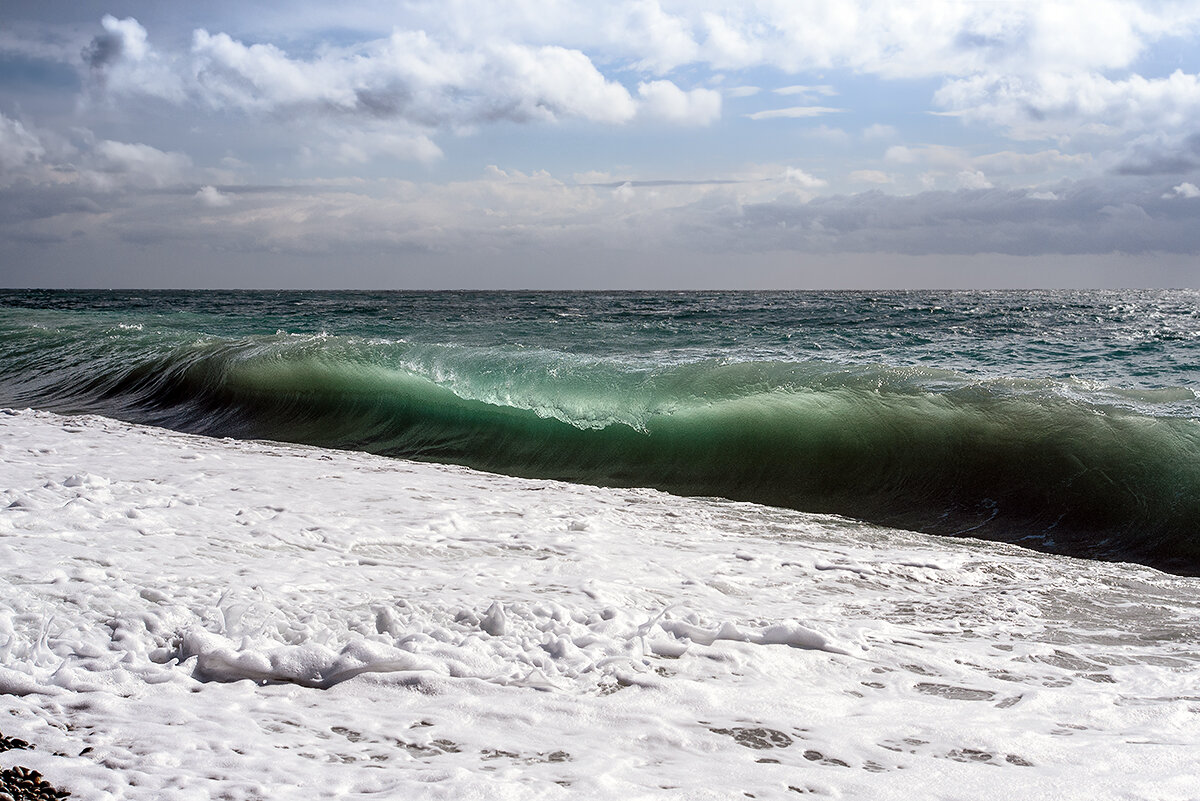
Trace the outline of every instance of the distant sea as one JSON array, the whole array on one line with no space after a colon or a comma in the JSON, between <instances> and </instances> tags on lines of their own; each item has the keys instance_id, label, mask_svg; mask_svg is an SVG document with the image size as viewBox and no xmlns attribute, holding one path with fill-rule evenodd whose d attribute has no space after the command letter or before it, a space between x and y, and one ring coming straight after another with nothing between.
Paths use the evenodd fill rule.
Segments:
<instances>
[{"instance_id":1,"label":"distant sea","mask_svg":"<svg viewBox=\"0 0 1200 801\"><path fill-rule=\"evenodd\" d=\"M716 496L847 517L935 534L979 537L1088 558L1136 561L1180 574L1200 575L1200 294L1194 291L1012 292L705 292L653 293L490 292L300 292L0 291L0 406L92 414L211 436L284 441L472 467L498 473L620 487L643 486L689 496Z\"/></svg>"}]
</instances>

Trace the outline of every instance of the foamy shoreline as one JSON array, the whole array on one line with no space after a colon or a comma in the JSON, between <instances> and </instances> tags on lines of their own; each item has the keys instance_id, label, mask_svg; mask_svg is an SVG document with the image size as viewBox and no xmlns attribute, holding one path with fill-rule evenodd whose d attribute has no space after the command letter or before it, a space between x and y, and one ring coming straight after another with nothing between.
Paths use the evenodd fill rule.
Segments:
<instances>
[{"instance_id":1,"label":"foamy shoreline","mask_svg":"<svg viewBox=\"0 0 1200 801\"><path fill-rule=\"evenodd\" d=\"M947 540L755 505L517 479L315 448L198 438L109 420L25 411L0 415L0 702L10 711L2 730L40 745L37 751L0 753L0 766L27 765L79 798L639 798L793 797L793 790L850 798L1192 798L1200 733L1198 582L1136 566L1071 560L989 543Z\"/></svg>"}]
</instances>

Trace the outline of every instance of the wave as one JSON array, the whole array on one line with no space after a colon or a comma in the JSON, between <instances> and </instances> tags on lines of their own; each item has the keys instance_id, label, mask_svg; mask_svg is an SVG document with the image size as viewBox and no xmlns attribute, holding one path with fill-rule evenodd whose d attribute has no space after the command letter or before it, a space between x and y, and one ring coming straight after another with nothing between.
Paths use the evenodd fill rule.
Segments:
<instances>
[{"instance_id":1,"label":"wave","mask_svg":"<svg viewBox=\"0 0 1200 801\"><path fill-rule=\"evenodd\" d=\"M335 337L278 335L237 339L123 329L98 338L94 330L6 330L0 340L10 354L0 367L0 403L72 412L90 412L202 434L285 441L456 464L518 476L550 478L608 486L647 486L683 495L714 496L828 513L938 534L977 536L1086 557L1137 561L1183 574L1200 574L1200 423L1190 417L1145 414L1154 404L1180 401L1190 390L1109 390L1060 381L976 380L945 370L798 362L628 364L519 348L467 348Z\"/></svg>"}]
</instances>

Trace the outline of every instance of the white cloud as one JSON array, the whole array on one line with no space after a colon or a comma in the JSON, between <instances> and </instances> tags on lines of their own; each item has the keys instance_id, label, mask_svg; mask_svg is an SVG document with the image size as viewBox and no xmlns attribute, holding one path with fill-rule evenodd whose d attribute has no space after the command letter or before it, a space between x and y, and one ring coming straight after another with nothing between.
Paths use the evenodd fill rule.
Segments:
<instances>
[{"instance_id":1,"label":"white cloud","mask_svg":"<svg viewBox=\"0 0 1200 801\"><path fill-rule=\"evenodd\" d=\"M204 173L195 169L190 158L180 152L166 152L145 144L95 139L89 130L76 130L77 147L49 132L40 135L21 123L0 114L0 187L20 181L28 187L49 186L107 193L130 188L162 188L193 180Z\"/></svg>"},{"instance_id":2,"label":"white cloud","mask_svg":"<svg viewBox=\"0 0 1200 801\"><path fill-rule=\"evenodd\" d=\"M615 17L618 22L612 35L614 39L623 39L627 46L642 54L637 65L641 69L660 74L696 60L699 48L686 19L665 12L656 0L641 0L641 2L629 3Z\"/></svg>"},{"instance_id":3,"label":"white cloud","mask_svg":"<svg viewBox=\"0 0 1200 801\"><path fill-rule=\"evenodd\" d=\"M1170 192L1163 194L1163 198L1167 199L1174 198L1194 199L1200 196L1200 189L1196 185L1189 182L1184 182L1172 188Z\"/></svg>"},{"instance_id":4,"label":"white cloud","mask_svg":"<svg viewBox=\"0 0 1200 801\"><path fill-rule=\"evenodd\" d=\"M815 189L825 187L828 183L824 180L816 177L798 168L788 167L784 173L783 178L786 183L794 184L805 189Z\"/></svg>"},{"instance_id":5,"label":"white cloud","mask_svg":"<svg viewBox=\"0 0 1200 801\"><path fill-rule=\"evenodd\" d=\"M641 103L639 113L649 118L663 120L674 123L697 125L707 125L720 118L722 98L721 93L714 90L699 88L685 92L670 81L661 80L638 84L638 96Z\"/></svg>"},{"instance_id":6,"label":"white cloud","mask_svg":"<svg viewBox=\"0 0 1200 801\"><path fill-rule=\"evenodd\" d=\"M805 98L810 98L816 96L833 96L838 93L833 86L827 85L791 85L772 89L773 94L788 96L799 96Z\"/></svg>"},{"instance_id":7,"label":"white cloud","mask_svg":"<svg viewBox=\"0 0 1200 801\"><path fill-rule=\"evenodd\" d=\"M115 95L136 94L224 109L303 116L340 115L361 119L395 119L436 132L507 120L520 122L574 118L608 125L653 119L706 125L720 114L708 90L691 89L687 101L655 89L645 98L630 93L628 85L656 86L674 70L769 68L789 75L839 70L885 78L944 78L934 101L946 113L1000 127L1017 138L1066 137L1080 130L1119 132L1185 125L1200 112L1200 76L1181 72L1158 78L1126 73L1163 37L1193 34L1200 23L1200 4L1184 2L1140 3L1133 0L1058 0L1042 3L979 3L945 0L914 4L862 0L828 3L626 0L600 6L579 0L493 4L467 0L427 3L414 0L399 5L301 9L299 22L288 20L286 8L258 15L298 34L280 41L304 41L300 28L391 32L344 46L318 46L301 58L270 42L246 44L223 32L196 31L190 51L160 51L138 21L106 16L86 55L95 86ZM803 118L841 110L811 104L754 112L750 119ZM772 91L803 99L836 94L831 85L800 83ZM862 131L866 140L895 137L889 125L875 125ZM756 87L735 87L726 97L747 97Z\"/></svg>"},{"instance_id":8,"label":"white cloud","mask_svg":"<svg viewBox=\"0 0 1200 801\"><path fill-rule=\"evenodd\" d=\"M1044 72L1029 76L985 74L950 81L934 95L935 102L958 112L964 119L981 121L1006 128L1015 138L1032 139L1070 136L1082 130L1095 134L1118 134L1142 129L1177 128L1190 124L1200 112L1200 76L1177 71L1164 78L1148 79L1136 74L1123 79L1111 79L1097 73L1083 72L1070 73Z\"/></svg>"},{"instance_id":9,"label":"white cloud","mask_svg":"<svg viewBox=\"0 0 1200 801\"><path fill-rule=\"evenodd\" d=\"M134 184L144 186L161 187L180 182L192 166L190 158L179 152L165 152L145 144L103 140L96 144L87 160L89 169L88 178L101 188L110 188L116 185Z\"/></svg>"},{"instance_id":10,"label":"white cloud","mask_svg":"<svg viewBox=\"0 0 1200 801\"><path fill-rule=\"evenodd\" d=\"M354 126L332 124L327 126L328 133L324 147L336 161L345 164L364 164L380 157L392 158L430 163L442 157L442 151L429 137L420 133L391 130L388 126L373 124Z\"/></svg>"},{"instance_id":11,"label":"white cloud","mask_svg":"<svg viewBox=\"0 0 1200 801\"><path fill-rule=\"evenodd\" d=\"M163 56L151 47L146 29L133 18L118 19L110 14L100 20L105 33L95 36L81 54L92 79L100 87L115 93L138 93L181 103L185 97L184 83L170 58Z\"/></svg>"},{"instance_id":12,"label":"white cloud","mask_svg":"<svg viewBox=\"0 0 1200 801\"><path fill-rule=\"evenodd\" d=\"M975 174L1057 176L1085 171L1093 165L1093 157L1089 154L1071 154L1052 149L1026 153L1009 150L973 155L965 149L941 145L893 145L885 151L885 160L891 163L909 165L919 164L931 168L928 179L934 182L939 175L954 176L956 186L976 186L982 184Z\"/></svg>"},{"instance_id":13,"label":"white cloud","mask_svg":"<svg viewBox=\"0 0 1200 801\"><path fill-rule=\"evenodd\" d=\"M142 93L182 103L184 93L213 109L403 120L412 125L435 128L469 125L503 119L521 122L574 117L607 124L629 123L641 111L645 117L687 124L708 124L720 115L720 92L708 89L683 90L666 80L643 82L638 100L619 82L608 79L582 51L559 46L490 41L469 49L448 47L420 31L396 30L388 37L345 48L324 48L312 59L297 59L271 43L245 44L226 34L196 30L190 52L180 58L178 80L173 84L146 70L124 69L154 55L146 43L145 30L132 18L94 43L105 78L124 72L122 81L105 84L115 93Z\"/></svg>"},{"instance_id":14,"label":"white cloud","mask_svg":"<svg viewBox=\"0 0 1200 801\"><path fill-rule=\"evenodd\" d=\"M846 111L843 109L819 106L799 106L793 107L765 110L744 115L748 118L754 120L777 119L784 118L788 119L807 118L833 113L840 113Z\"/></svg>"},{"instance_id":15,"label":"white cloud","mask_svg":"<svg viewBox=\"0 0 1200 801\"><path fill-rule=\"evenodd\" d=\"M229 206L232 201L229 196L220 192L216 187L209 185L205 185L198 190L194 196L198 203L204 206L212 208L216 208Z\"/></svg>"},{"instance_id":16,"label":"white cloud","mask_svg":"<svg viewBox=\"0 0 1200 801\"><path fill-rule=\"evenodd\" d=\"M0 113L0 170L7 172L33 163L41 159L45 153L45 149L37 135L28 129L19 121L9 119Z\"/></svg>"},{"instance_id":17,"label":"white cloud","mask_svg":"<svg viewBox=\"0 0 1200 801\"><path fill-rule=\"evenodd\" d=\"M982 171L978 170L962 170L957 175L957 181L960 188L967 189L992 189L993 185Z\"/></svg>"}]
</instances>

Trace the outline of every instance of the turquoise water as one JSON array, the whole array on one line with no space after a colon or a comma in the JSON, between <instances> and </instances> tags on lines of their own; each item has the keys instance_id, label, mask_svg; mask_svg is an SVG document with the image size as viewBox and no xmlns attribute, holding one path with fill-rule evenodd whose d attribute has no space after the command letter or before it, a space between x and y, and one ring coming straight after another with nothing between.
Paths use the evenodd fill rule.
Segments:
<instances>
[{"instance_id":1,"label":"turquoise water","mask_svg":"<svg viewBox=\"0 0 1200 801\"><path fill-rule=\"evenodd\" d=\"M93 413L204 434L282 440L466 465L496 472L763 502L950 535L967 534L1097 558L1133 559L1180 572L1200 573L1200 294L1190 291L1046 292L597 293L57 292L0 292L0 405Z\"/></svg>"}]
</instances>

